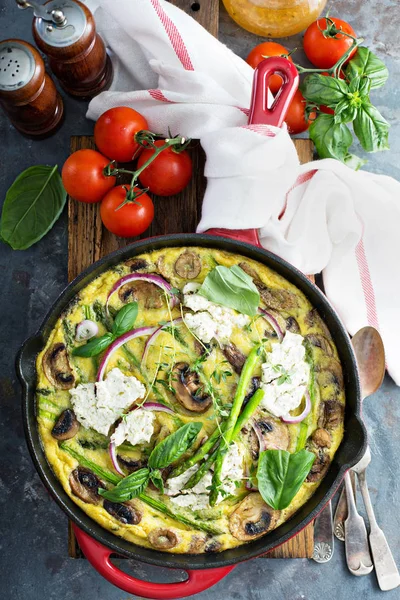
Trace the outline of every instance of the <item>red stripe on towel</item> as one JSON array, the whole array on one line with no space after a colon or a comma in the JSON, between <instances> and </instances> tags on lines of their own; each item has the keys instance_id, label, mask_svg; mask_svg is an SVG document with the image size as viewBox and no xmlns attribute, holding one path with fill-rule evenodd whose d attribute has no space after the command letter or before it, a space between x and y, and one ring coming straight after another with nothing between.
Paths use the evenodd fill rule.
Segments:
<instances>
[{"instance_id":1,"label":"red stripe on towel","mask_svg":"<svg viewBox=\"0 0 400 600\"><path fill-rule=\"evenodd\" d=\"M306 172L298 176L298 177L295 182L286 194L284 207L283 208L278 218L280 220L284 215L287 208L289 194L298 186L303 184L308 181L316 174L317 170L315 169Z\"/></svg>"},{"instance_id":2,"label":"red stripe on towel","mask_svg":"<svg viewBox=\"0 0 400 600\"><path fill-rule=\"evenodd\" d=\"M188 52L184 42L176 26L169 16L166 13L160 4L159 0L151 0L151 3L162 23L174 50L177 56L185 70L193 71L194 69Z\"/></svg>"},{"instance_id":3,"label":"red stripe on towel","mask_svg":"<svg viewBox=\"0 0 400 600\"><path fill-rule=\"evenodd\" d=\"M169 100L164 96L163 92L159 89L149 89L148 92L152 98L158 101L166 103L173 103L173 101Z\"/></svg>"},{"instance_id":4,"label":"red stripe on towel","mask_svg":"<svg viewBox=\"0 0 400 600\"><path fill-rule=\"evenodd\" d=\"M377 313L375 294L366 255L362 236L356 247L355 252L358 267L367 311L367 320L369 325L374 327L379 330L379 325Z\"/></svg>"},{"instance_id":5,"label":"red stripe on towel","mask_svg":"<svg viewBox=\"0 0 400 600\"><path fill-rule=\"evenodd\" d=\"M241 126L241 128L250 130L261 135L268 137L274 137L276 136L275 132L270 129L268 125L264 124L247 124L249 125L245 125Z\"/></svg>"}]
</instances>

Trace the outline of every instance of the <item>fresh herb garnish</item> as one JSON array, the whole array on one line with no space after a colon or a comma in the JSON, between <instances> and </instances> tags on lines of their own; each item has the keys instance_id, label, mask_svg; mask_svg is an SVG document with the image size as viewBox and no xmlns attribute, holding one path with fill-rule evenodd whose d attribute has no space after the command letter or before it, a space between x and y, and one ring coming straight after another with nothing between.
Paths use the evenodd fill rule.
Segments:
<instances>
[{"instance_id":1,"label":"fresh herb garnish","mask_svg":"<svg viewBox=\"0 0 400 600\"><path fill-rule=\"evenodd\" d=\"M302 484L306 478L315 460L315 454L304 449L292 454L285 450L267 450L260 453L257 472L257 477L259 492L266 503L273 508L277 510L282 510L289 506L292 500L299 490Z\"/></svg>"},{"instance_id":2,"label":"fresh herb garnish","mask_svg":"<svg viewBox=\"0 0 400 600\"><path fill-rule=\"evenodd\" d=\"M260 301L260 295L251 277L241 269L237 264L229 268L224 266L216 266L206 277L198 292L201 295L211 301L233 309L243 314L254 316L257 312Z\"/></svg>"},{"instance_id":3,"label":"fresh herb garnish","mask_svg":"<svg viewBox=\"0 0 400 600\"><path fill-rule=\"evenodd\" d=\"M25 250L42 238L52 227L60 215L64 207L66 199L66 193L56 166L52 167L38 165L29 168L22 172L15 180L7 192L2 212L0 226L0 239L16 250Z\"/></svg>"},{"instance_id":4,"label":"fresh herb garnish","mask_svg":"<svg viewBox=\"0 0 400 600\"><path fill-rule=\"evenodd\" d=\"M150 475L149 469L145 468L142 468L124 478L111 490L106 490L99 487L99 494L111 502L124 502L139 496L146 488L148 484Z\"/></svg>"},{"instance_id":5,"label":"fresh herb garnish","mask_svg":"<svg viewBox=\"0 0 400 600\"><path fill-rule=\"evenodd\" d=\"M111 331L98 338L94 338L85 344L75 348L72 352L73 356L86 357L92 357L97 355L104 351L114 340L131 330L136 320L138 309L137 302L132 302L120 309L116 315Z\"/></svg>"},{"instance_id":6,"label":"fresh herb garnish","mask_svg":"<svg viewBox=\"0 0 400 600\"><path fill-rule=\"evenodd\" d=\"M353 135L348 126L352 122L354 132L366 152L373 152L389 149L388 138L389 124L372 104L370 98L370 91L383 86L388 77L388 71L384 63L367 48L359 46L355 55L343 69L343 63L329 69L329 76L315 72L306 76L302 84L302 92L310 107L326 106L333 110L335 114L328 114L320 113L311 124L309 129L310 137L314 143L320 158L335 158L356 169L366 162L350 153L349 149L353 142ZM307 68L301 71L306 72Z\"/></svg>"},{"instance_id":7,"label":"fresh herb garnish","mask_svg":"<svg viewBox=\"0 0 400 600\"><path fill-rule=\"evenodd\" d=\"M196 439L202 427L202 423L198 422L187 423L187 424L168 436L158 444L155 447L150 455L148 463L149 467L153 469L161 469L170 465L180 458L191 446Z\"/></svg>"}]
</instances>

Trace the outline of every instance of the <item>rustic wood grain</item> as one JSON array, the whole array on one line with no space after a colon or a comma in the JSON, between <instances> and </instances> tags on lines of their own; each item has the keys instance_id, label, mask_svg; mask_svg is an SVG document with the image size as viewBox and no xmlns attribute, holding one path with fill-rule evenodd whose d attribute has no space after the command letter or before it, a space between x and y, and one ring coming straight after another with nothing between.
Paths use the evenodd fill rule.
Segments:
<instances>
[{"instance_id":1,"label":"rustic wood grain","mask_svg":"<svg viewBox=\"0 0 400 600\"><path fill-rule=\"evenodd\" d=\"M69 199L68 276L70 281L94 262L113 251L139 238L127 240L118 239L103 228L100 219L98 205L87 205ZM190 151L193 162L194 176L190 184L180 195L169 198L153 198L155 205L155 218L149 230L139 237L146 237L168 233L187 233L194 232L200 218L201 206L206 184L203 174L204 166L204 154L198 142L193 140ZM218 0L173 0L172 3L184 10L215 36L218 36L219 4ZM313 551L313 525L311 524L289 541L265 556L269 558L311 558ZM301 164L312 159L312 143L308 140L296 140L295 143ZM73 136L71 140L71 152L84 148L94 148L93 138L86 136ZM70 557L79 558L83 556L69 523L68 534L69 538L68 549ZM121 178L120 183L129 181Z\"/></svg>"}]
</instances>

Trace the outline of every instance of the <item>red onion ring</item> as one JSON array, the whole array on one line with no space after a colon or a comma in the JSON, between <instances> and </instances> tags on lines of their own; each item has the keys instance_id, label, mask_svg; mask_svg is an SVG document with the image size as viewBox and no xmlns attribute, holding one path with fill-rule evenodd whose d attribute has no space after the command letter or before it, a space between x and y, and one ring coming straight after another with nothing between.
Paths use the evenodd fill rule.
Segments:
<instances>
[{"instance_id":1,"label":"red onion ring","mask_svg":"<svg viewBox=\"0 0 400 600\"><path fill-rule=\"evenodd\" d=\"M164 405L160 403L152 402L147 402L140 406L136 408L141 408L145 410L154 411L164 412L168 414L175 415L175 413L171 408Z\"/></svg>"},{"instance_id":2,"label":"red onion ring","mask_svg":"<svg viewBox=\"0 0 400 600\"><path fill-rule=\"evenodd\" d=\"M109 452L112 463L114 468L116 472L125 477L125 473L124 473L119 465L117 457L115 442L110 442L109 447Z\"/></svg>"},{"instance_id":3,"label":"red onion ring","mask_svg":"<svg viewBox=\"0 0 400 600\"><path fill-rule=\"evenodd\" d=\"M106 304L106 311L109 315L109 310L108 306L111 296L119 289L124 285L131 282L140 280L150 282L154 284L164 290L170 297L170 304L171 308L175 307L179 302L179 299L172 292L172 286L160 276L152 274L136 273L132 273L121 278L114 284L112 288L107 297Z\"/></svg>"},{"instance_id":4,"label":"red onion ring","mask_svg":"<svg viewBox=\"0 0 400 600\"><path fill-rule=\"evenodd\" d=\"M89 319L86 319L77 324L76 329L75 339L79 341L89 340L98 334L99 329L97 323Z\"/></svg>"},{"instance_id":5,"label":"red onion ring","mask_svg":"<svg viewBox=\"0 0 400 600\"><path fill-rule=\"evenodd\" d=\"M154 332L148 339L145 344L145 345L141 361L142 364L146 362L150 346L153 344L164 328L169 326L173 326L183 321L182 317L180 317L170 322L172 323L165 324L157 328Z\"/></svg>"},{"instance_id":6,"label":"red onion ring","mask_svg":"<svg viewBox=\"0 0 400 600\"><path fill-rule=\"evenodd\" d=\"M129 341L138 337L144 336L151 335L155 332L157 328L153 327L142 327L137 329L130 331L116 339L106 350L101 361L97 375L97 381L101 381L104 376L106 367L111 356L115 351Z\"/></svg>"},{"instance_id":7,"label":"red onion ring","mask_svg":"<svg viewBox=\"0 0 400 600\"><path fill-rule=\"evenodd\" d=\"M281 420L286 423L299 423L305 419L308 415L310 413L311 407L311 400L310 395L308 390L306 389L304 396L305 398L305 405L304 409L300 415L293 417L289 415L285 417L281 417Z\"/></svg>"},{"instance_id":8,"label":"red onion ring","mask_svg":"<svg viewBox=\"0 0 400 600\"><path fill-rule=\"evenodd\" d=\"M258 309L259 314L261 314L265 320L269 323L277 335L280 342L283 340L284 334L278 322L274 316L260 307Z\"/></svg>"}]
</instances>

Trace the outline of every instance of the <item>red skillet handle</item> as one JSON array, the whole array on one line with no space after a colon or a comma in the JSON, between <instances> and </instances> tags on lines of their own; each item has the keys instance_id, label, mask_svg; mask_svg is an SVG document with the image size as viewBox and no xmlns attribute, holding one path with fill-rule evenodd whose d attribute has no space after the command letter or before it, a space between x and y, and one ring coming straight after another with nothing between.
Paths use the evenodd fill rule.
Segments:
<instances>
[{"instance_id":1,"label":"red skillet handle","mask_svg":"<svg viewBox=\"0 0 400 600\"><path fill-rule=\"evenodd\" d=\"M283 122L292 99L298 87L299 81L299 76L296 67L289 61L282 57L271 57L262 61L255 69L253 83L252 95L249 118L249 124L265 124L280 127ZM246 242L261 248L257 229L240 230L210 229L206 233ZM283 84L274 100L272 106L268 109L268 81L273 74L279 74L283 80Z\"/></svg>"},{"instance_id":2,"label":"red skillet handle","mask_svg":"<svg viewBox=\"0 0 400 600\"><path fill-rule=\"evenodd\" d=\"M106 580L126 592L141 597L159 600L172 600L193 595L203 591L216 584L228 574L234 567L233 565L227 567L203 570L187 570L188 578L185 582L168 583L163 584L143 581L127 574L116 567L110 560L111 551L88 535L73 524L74 532L80 546L87 559L92 565Z\"/></svg>"}]
</instances>

